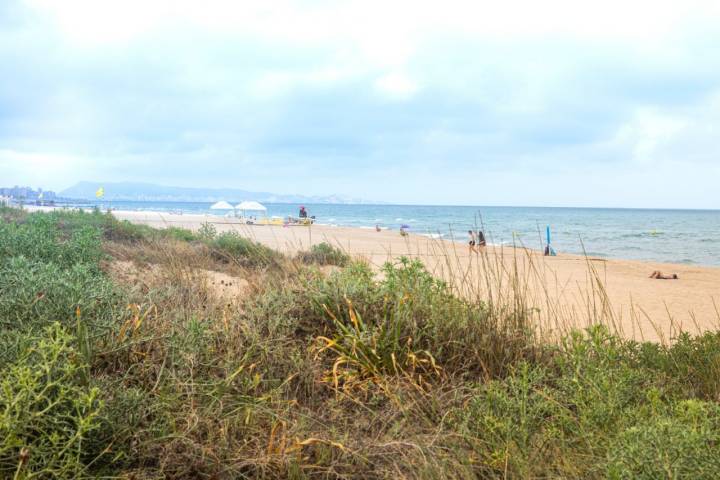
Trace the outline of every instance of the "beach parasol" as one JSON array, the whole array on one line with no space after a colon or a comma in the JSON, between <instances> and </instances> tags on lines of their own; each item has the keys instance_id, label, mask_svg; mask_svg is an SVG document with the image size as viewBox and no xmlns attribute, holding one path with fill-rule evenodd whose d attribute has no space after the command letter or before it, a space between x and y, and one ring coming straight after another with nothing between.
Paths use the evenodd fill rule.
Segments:
<instances>
[{"instance_id":1,"label":"beach parasol","mask_svg":"<svg viewBox=\"0 0 720 480\"><path fill-rule=\"evenodd\" d=\"M243 217L245 217L245 212L250 211L257 211L266 212L267 208L261 204L255 201L244 201L234 207L236 210L241 212Z\"/></svg>"},{"instance_id":2,"label":"beach parasol","mask_svg":"<svg viewBox=\"0 0 720 480\"><path fill-rule=\"evenodd\" d=\"M242 211L267 211L267 208L261 204L255 201L244 201L239 204L235 206L235 209Z\"/></svg>"},{"instance_id":3,"label":"beach parasol","mask_svg":"<svg viewBox=\"0 0 720 480\"><path fill-rule=\"evenodd\" d=\"M215 210L233 210L233 206L227 202L225 201L219 201L211 206L210 209Z\"/></svg>"}]
</instances>

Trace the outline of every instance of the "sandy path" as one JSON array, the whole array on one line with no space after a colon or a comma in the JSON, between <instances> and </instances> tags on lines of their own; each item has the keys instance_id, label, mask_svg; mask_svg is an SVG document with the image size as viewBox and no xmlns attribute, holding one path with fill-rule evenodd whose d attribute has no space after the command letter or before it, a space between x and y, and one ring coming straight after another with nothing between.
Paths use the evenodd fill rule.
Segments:
<instances>
[{"instance_id":1,"label":"sandy path","mask_svg":"<svg viewBox=\"0 0 720 480\"><path fill-rule=\"evenodd\" d=\"M351 254L365 258L376 266L401 255L420 258L432 271L448 280L465 294L485 297L498 294L491 285L498 285L497 272L502 271L505 284L515 278L516 288L525 291L541 320L556 327L560 324L582 326L592 321L602 321L612 323L629 337L640 339L668 338L678 326L693 331L717 328L720 323L713 298L718 296L720 284L720 268L621 260L588 259L572 255L546 257L521 249L487 249L484 255L470 255L464 244L430 239L417 235L402 237L395 231L376 232L370 229L319 226L305 227L247 226L235 220L206 215L183 215L118 211L114 214L119 218L160 228L170 226L197 229L205 222L213 223L218 231L234 231L283 252L292 253L324 241L334 244ZM680 280L654 280L647 277L654 270L678 274ZM602 288L597 287L595 278L601 280ZM517 276L512 274L515 268L519 272Z\"/></svg>"}]
</instances>

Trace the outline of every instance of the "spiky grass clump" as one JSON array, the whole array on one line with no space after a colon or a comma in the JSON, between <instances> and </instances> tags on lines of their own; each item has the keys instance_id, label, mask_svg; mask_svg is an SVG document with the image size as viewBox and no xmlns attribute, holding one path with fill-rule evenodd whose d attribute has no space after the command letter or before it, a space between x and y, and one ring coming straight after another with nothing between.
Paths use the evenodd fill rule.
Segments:
<instances>
[{"instance_id":1,"label":"spiky grass clump","mask_svg":"<svg viewBox=\"0 0 720 480\"><path fill-rule=\"evenodd\" d=\"M446 283L433 277L419 261L401 258L398 262L386 264L383 269L383 279L377 282L368 267L358 264L308 286L316 315L325 320L337 334L323 338L325 349L341 354L335 366L373 363L375 370L394 374L408 369L415 370L421 365L429 372L439 373L441 364L446 373L454 376L479 375L489 378L501 376L516 362L538 355L530 327L517 318L511 320L493 317L483 303L472 303L455 297Z\"/></svg>"}]
</instances>

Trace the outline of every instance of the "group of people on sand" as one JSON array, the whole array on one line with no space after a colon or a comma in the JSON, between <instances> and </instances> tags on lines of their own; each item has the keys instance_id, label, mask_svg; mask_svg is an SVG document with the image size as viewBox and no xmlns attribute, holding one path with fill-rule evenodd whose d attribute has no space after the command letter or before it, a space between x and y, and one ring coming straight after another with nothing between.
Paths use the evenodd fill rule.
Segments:
<instances>
[{"instance_id":1,"label":"group of people on sand","mask_svg":"<svg viewBox=\"0 0 720 480\"><path fill-rule=\"evenodd\" d=\"M468 231L469 240L468 244L470 253L475 253L479 252L479 247L486 247L486 240L483 231L479 230L475 233L472 229Z\"/></svg>"}]
</instances>

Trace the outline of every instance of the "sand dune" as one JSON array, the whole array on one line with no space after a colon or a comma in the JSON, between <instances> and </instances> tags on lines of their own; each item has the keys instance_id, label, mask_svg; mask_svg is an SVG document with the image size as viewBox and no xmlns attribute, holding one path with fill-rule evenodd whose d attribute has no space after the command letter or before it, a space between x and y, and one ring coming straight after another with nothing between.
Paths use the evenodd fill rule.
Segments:
<instances>
[{"instance_id":1,"label":"sand dune","mask_svg":"<svg viewBox=\"0 0 720 480\"><path fill-rule=\"evenodd\" d=\"M695 332L717 327L720 322L714 299L720 286L720 268L611 259L601 259L561 254L556 257L546 257L525 249L488 247L482 255L471 255L464 243L433 240L420 235L400 236L397 231L384 231L315 225L311 227L249 226L236 220L207 215L182 215L145 212L116 211L115 215L119 218L160 228L171 226L196 229L206 222L212 223L218 231L234 231L284 252L293 253L324 241L336 245L352 255L364 258L376 266L402 255L421 259L434 273L448 280L463 294L497 299L498 272L502 271L503 291L521 290L530 298L539 321L556 328L560 324L578 326L594 321L611 323L629 337L647 339L669 338L679 328ZM655 270L678 274L679 280L658 280L647 278Z\"/></svg>"}]
</instances>

